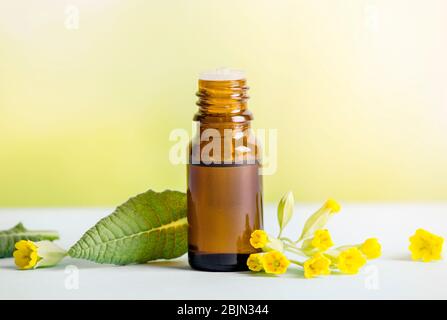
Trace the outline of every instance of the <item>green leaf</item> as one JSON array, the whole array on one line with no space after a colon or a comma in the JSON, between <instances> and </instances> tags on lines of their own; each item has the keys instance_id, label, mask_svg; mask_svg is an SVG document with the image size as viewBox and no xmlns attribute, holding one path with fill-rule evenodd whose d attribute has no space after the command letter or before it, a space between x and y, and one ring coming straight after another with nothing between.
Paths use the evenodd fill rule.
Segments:
<instances>
[{"instance_id":1,"label":"green leaf","mask_svg":"<svg viewBox=\"0 0 447 320\"><path fill-rule=\"evenodd\" d=\"M15 243L21 240L28 240L35 241L50 240L50 241L59 239L59 234L55 231L33 230L28 230L24 227L22 223L19 223L11 229L0 231L0 258L12 257L14 249Z\"/></svg>"},{"instance_id":2,"label":"green leaf","mask_svg":"<svg viewBox=\"0 0 447 320\"><path fill-rule=\"evenodd\" d=\"M69 249L68 253L71 257L90 260L99 263L107 263L121 265L136 263L144 263L151 260L162 259L169 259L181 256L187 251L187 213L186 194L176 191L167 190L160 193L149 190L130 199L122 205L118 206L112 214L102 219L98 223L85 233L81 239Z\"/></svg>"},{"instance_id":3,"label":"green leaf","mask_svg":"<svg viewBox=\"0 0 447 320\"><path fill-rule=\"evenodd\" d=\"M289 222L291 219L293 215L294 204L294 200L293 193L289 191L282 197L279 203L278 208L277 214L279 226L280 228L280 235L285 227Z\"/></svg>"}]
</instances>

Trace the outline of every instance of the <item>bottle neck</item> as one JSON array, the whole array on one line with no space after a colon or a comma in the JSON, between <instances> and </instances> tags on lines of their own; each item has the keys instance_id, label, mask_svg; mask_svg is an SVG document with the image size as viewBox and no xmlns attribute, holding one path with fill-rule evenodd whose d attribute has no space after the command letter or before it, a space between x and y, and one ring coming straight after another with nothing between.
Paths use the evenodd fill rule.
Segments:
<instances>
[{"instance_id":1,"label":"bottle neck","mask_svg":"<svg viewBox=\"0 0 447 320\"><path fill-rule=\"evenodd\" d=\"M194 120L206 123L226 123L241 123L248 122L254 118L251 113L247 108L247 103L248 97L247 93L248 87L245 79L241 79L237 80L225 80L221 81L199 80L199 89L196 95L200 98L196 103L199 107L199 111L194 115Z\"/></svg>"}]
</instances>

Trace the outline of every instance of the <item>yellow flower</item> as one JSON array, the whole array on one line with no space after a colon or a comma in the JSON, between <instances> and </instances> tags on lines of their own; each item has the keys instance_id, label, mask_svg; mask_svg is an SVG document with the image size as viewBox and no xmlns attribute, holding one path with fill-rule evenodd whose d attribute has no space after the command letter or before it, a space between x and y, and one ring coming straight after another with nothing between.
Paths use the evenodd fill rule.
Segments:
<instances>
[{"instance_id":1,"label":"yellow flower","mask_svg":"<svg viewBox=\"0 0 447 320\"><path fill-rule=\"evenodd\" d=\"M435 235L423 229L418 229L414 235L410 239L410 243L409 250L411 251L413 260L421 260L424 262L428 262L434 260L440 260L441 256L442 248L444 240L442 237Z\"/></svg>"},{"instance_id":2,"label":"yellow flower","mask_svg":"<svg viewBox=\"0 0 447 320\"><path fill-rule=\"evenodd\" d=\"M263 259L263 267L266 273L275 274L281 274L286 272L290 262L283 253L282 253L278 251L271 251L269 252L264 254Z\"/></svg>"},{"instance_id":3,"label":"yellow flower","mask_svg":"<svg viewBox=\"0 0 447 320\"><path fill-rule=\"evenodd\" d=\"M14 251L13 255L15 259L15 263L18 268L24 270L30 269L34 269L40 267L47 267L55 265L66 256L66 251L62 249L52 242L50 241L41 241L35 242L27 240L19 240L15 245L16 250Z\"/></svg>"},{"instance_id":4,"label":"yellow flower","mask_svg":"<svg viewBox=\"0 0 447 320\"><path fill-rule=\"evenodd\" d=\"M375 238L370 238L366 240L365 240L361 246L360 244L360 250L367 258L368 259L373 259L377 258L381 256L381 246L377 239Z\"/></svg>"},{"instance_id":5,"label":"yellow flower","mask_svg":"<svg viewBox=\"0 0 447 320\"><path fill-rule=\"evenodd\" d=\"M311 245L315 248L319 249L320 251L324 251L333 246L334 244L332 240L331 236L328 230L326 229L320 229L315 232L314 237L311 242Z\"/></svg>"},{"instance_id":6,"label":"yellow flower","mask_svg":"<svg viewBox=\"0 0 447 320\"><path fill-rule=\"evenodd\" d=\"M249 269L250 270L256 272L262 271L263 269L263 254L261 253L257 253L253 254L250 254L249 258L247 260L247 265Z\"/></svg>"},{"instance_id":7,"label":"yellow flower","mask_svg":"<svg viewBox=\"0 0 447 320\"><path fill-rule=\"evenodd\" d=\"M340 211L341 207L338 202L333 199L328 199L325 204L325 207L329 209L330 209L331 213L336 213Z\"/></svg>"},{"instance_id":8,"label":"yellow flower","mask_svg":"<svg viewBox=\"0 0 447 320\"><path fill-rule=\"evenodd\" d=\"M21 240L14 245L16 249L13 254L17 267L21 269L30 269L35 267L38 261L37 248L34 242L27 240Z\"/></svg>"},{"instance_id":9,"label":"yellow flower","mask_svg":"<svg viewBox=\"0 0 447 320\"><path fill-rule=\"evenodd\" d=\"M254 248L263 248L268 242L268 237L267 233L263 230L256 230L251 234L250 243Z\"/></svg>"},{"instance_id":10,"label":"yellow flower","mask_svg":"<svg viewBox=\"0 0 447 320\"><path fill-rule=\"evenodd\" d=\"M339 270L343 273L350 274L357 274L360 269L366 262L366 260L362 253L355 247L352 247L341 252L337 259L337 266Z\"/></svg>"},{"instance_id":11,"label":"yellow flower","mask_svg":"<svg viewBox=\"0 0 447 320\"><path fill-rule=\"evenodd\" d=\"M331 260L326 257L322 254L321 253L317 253L311 258L304 262L304 274L305 278L312 278L319 275L326 275L330 274L330 270L329 268L331 264Z\"/></svg>"}]
</instances>

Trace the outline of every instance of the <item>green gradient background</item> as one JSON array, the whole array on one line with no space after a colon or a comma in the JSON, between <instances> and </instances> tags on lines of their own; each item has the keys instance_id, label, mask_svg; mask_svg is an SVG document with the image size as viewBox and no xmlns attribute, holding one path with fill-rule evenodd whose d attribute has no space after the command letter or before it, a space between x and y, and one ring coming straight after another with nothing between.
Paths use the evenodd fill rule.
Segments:
<instances>
[{"instance_id":1,"label":"green gradient background","mask_svg":"<svg viewBox=\"0 0 447 320\"><path fill-rule=\"evenodd\" d=\"M116 204L145 189L185 189L185 167L171 165L168 160L169 132L176 127L190 130L195 100L197 72L225 65L247 70L251 96L250 107L255 115L255 128L278 128L279 141L277 174L265 177L266 201L276 201L287 190L293 190L297 201L321 201L330 196L343 201L418 201L447 200L447 14L447 1L366 0L262 1L212 1L208 0L146 1L91 0L53 1L0 0L0 206L84 206ZM69 30L65 26L67 4L75 5L80 11L79 30Z\"/></svg>"}]
</instances>

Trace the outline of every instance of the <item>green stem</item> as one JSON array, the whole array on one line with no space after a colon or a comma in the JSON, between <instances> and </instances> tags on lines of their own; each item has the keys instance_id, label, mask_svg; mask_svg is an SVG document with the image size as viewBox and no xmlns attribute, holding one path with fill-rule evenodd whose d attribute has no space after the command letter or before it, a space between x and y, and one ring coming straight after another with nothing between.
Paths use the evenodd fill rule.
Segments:
<instances>
[{"instance_id":1,"label":"green stem","mask_svg":"<svg viewBox=\"0 0 447 320\"><path fill-rule=\"evenodd\" d=\"M307 256L303 251L299 249L294 246L293 246L286 244L285 245L285 250L286 250L293 253L303 256L307 257Z\"/></svg>"},{"instance_id":2,"label":"green stem","mask_svg":"<svg viewBox=\"0 0 447 320\"><path fill-rule=\"evenodd\" d=\"M305 264L295 260L289 260L290 262L300 266L303 267L304 265Z\"/></svg>"},{"instance_id":3,"label":"green stem","mask_svg":"<svg viewBox=\"0 0 447 320\"><path fill-rule=\"evenodd\" d=\"M286 237L279 237L279 241L280 240L287 242L288 242L293 245L296 243L290 239Z\"/></svg>"}]
</instances>

